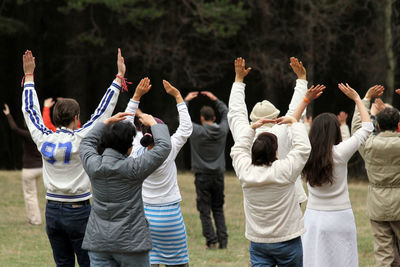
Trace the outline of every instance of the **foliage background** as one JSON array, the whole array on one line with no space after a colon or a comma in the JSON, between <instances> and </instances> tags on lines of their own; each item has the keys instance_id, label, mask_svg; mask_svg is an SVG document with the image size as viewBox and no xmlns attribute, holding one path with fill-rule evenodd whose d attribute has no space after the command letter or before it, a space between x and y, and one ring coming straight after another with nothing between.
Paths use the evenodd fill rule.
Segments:
<instances>
[{"instance_id":1,"label":"foliage background","mask_svg":"<svg viewBox=\"0 0 400 267\"><path fill-rule=\"evenodd\" d=\"M399 81L397 54L400 48L400 1L386 0L294 0L271 1L251 0L76 0L0 0L0 102L9 104L12 113L18 124L22 126L20 79L23 75L21 56L26 49L32 50L36 58L37 66L35 73L36 86L41 104L46 97L75 97L81 105L81 119L84 123L90 116L116 73L116 50L120 46L127 63L127 78L135 84L143 77L150 76L153 86L151 92L142 99L141 108L145 111L161 118L169 125L172 133L178 124L174 100L166 95L162 88L162 79L166 79L180 89L183 95L194 90L210 90L227 103L234 76L233 59L241 55L253 69L246 79L247 87L246 101L249 109L257 102L267 98L285 113L296 81L289 67L289 56L297 56L303 61L307 69L309 85L323 83L328 87L323 96L315 102L310 112L315 116L322 112L338 112L343 110L350 114L349 124L354 105L337 88L337 82L349 82L362 96L370 86L378 83L386 86L385 100L399 107L400 99L392 93ZM5 116L0 116L0 168L11 169L21 168L21 140L10 131ZM212 104L201 96L191 104L190 109L193 121L199 122L199 108L204 104ZM190 153L187 145L176 162L180 168L190 168ZM123 111L136 85L130 87L130 92L121 95L115 111ZM229 169L230 165L229 153L233 138L228 137L226 153ZM361 175L360 160L355 157L355 172Z\"/></svg>"}]
</instances>

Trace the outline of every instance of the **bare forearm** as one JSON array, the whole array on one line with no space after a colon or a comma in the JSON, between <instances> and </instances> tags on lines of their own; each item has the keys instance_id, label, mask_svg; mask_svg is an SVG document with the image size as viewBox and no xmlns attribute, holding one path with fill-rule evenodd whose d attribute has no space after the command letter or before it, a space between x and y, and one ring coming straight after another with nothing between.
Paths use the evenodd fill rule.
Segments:
<instances>
[{"instance_id":1,"label":"bare forearm","mask_svg":"<svg viewBox=\"0 0 400 267\"><path fill-rule=\"evenodd\" d=\"M293 117L298 121L300 120L301 116L303 113L308 104L304 99L303 99L298 106L293 114Z\"/></svg>"}]
</instances>

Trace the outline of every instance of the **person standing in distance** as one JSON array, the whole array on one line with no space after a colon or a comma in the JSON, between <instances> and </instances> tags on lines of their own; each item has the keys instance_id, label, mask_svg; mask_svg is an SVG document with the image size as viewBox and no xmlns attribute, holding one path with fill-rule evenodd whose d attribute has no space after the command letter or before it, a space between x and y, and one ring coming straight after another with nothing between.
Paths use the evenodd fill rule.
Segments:
<instances>
[{"instance_id":1,"label":"person standing in distance","mask_svg":"<svg viewBox=\"0 0 400 267\"><path fill-rule=\"evenodd\" d=\"M227 119L228 108L225 103L220 100L212 93L208 91L201 91L200 93L208 97L215 105L221 117L221 121L217 125L214 109L209 106L203 106L200 111L200 117L201 125L193 122L193 131L190 138L191 156L191 166L192 170L195 174L195 183L197 198L196 197L197 208L200 213L203 234L206 239L206 245L208 249L215 249L218 241L220 250L227 248L228 237L223 208L224 200L225 143L229 129ZM188 106L190 101L198 96L199 92L190 92L185 98L185 102ZM210 215L211 210L215 221L216 233Z\"/></svg>"}]
</instances>

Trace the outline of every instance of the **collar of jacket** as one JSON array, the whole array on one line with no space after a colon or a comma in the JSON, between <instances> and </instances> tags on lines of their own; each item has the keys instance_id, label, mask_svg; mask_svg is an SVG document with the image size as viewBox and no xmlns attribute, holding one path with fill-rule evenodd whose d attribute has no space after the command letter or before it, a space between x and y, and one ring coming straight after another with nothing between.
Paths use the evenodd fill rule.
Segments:
<instances>
[{"instance_id":1,"label":"collar of jacket","mask_svg":"<svg viewBox=\"0 0 400 267\"><path fill-rule=\"evenodd\" d=\"M380 132L378 135L382 137L400 137L400 133L399 132L391 131L383 131L385 132Z\"/></svg>"}]
</instances>

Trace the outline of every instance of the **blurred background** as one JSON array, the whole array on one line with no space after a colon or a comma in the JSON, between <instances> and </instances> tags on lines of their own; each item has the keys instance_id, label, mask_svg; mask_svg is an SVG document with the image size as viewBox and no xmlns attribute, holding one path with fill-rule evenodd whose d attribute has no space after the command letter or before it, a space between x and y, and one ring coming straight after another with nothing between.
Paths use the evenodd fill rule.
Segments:
<instances>
[{"instance_id":1,"label":"blurred background","mask_svg":"<svg viewBox=\"0 0 400 267\"><path fill-rule=\"evenodd\" d=\"M246 100L249 112L256 102L267 98L280 109L282 114L286 113L295 83L296 77L289 67L289 56L298 57L306 67L309 85L320 83L327 85L324 95L314 103L308 112L315 116L323 112L332 112L337 114L341 111L349 112L349 125L355 105L336 88L338 82L347 82L363 96L371 85L382 84L386 88L383 100L399 108L400 98L393 90L400 86L399 58L400 44L400 1L386 0L241 0L73 0L0 0L0 104L7 103L18 125L23 126L21 103L22 54L28 49L33 51L36 60L35 81L40 103L47 97L73 97L80 103L82 124L88 120L117 72L116 60L117 48L121 48L127 67L126 77L134 84L129 87L129 92L121 94L115 112L124 110L140 79L148 75L153 85L150 93L143 97L140 106L144 112L153 114L166 122L172 134L179 123L174 99L166 94L162 86L162 79L166 79L179 89L184 97L190 91L210 90L227 104L234 75L233 60L240 56L245 58L247 65L253 69L246 79ZM0 121L0 169L21 169L22 140L11 132L5 116L1 112ZM191 101L190 110L193 121L199 122L199 109L203 104L213 105L208 99L202 96ZM190 147L186 145L177 160L178 169L190 169ZM362 161L356 155L350 163L350 171L353 176L363 177ZM229 154L233 141L229 135L226 148L227 168L232 169Z\"/></svg>"}]
</instances>

